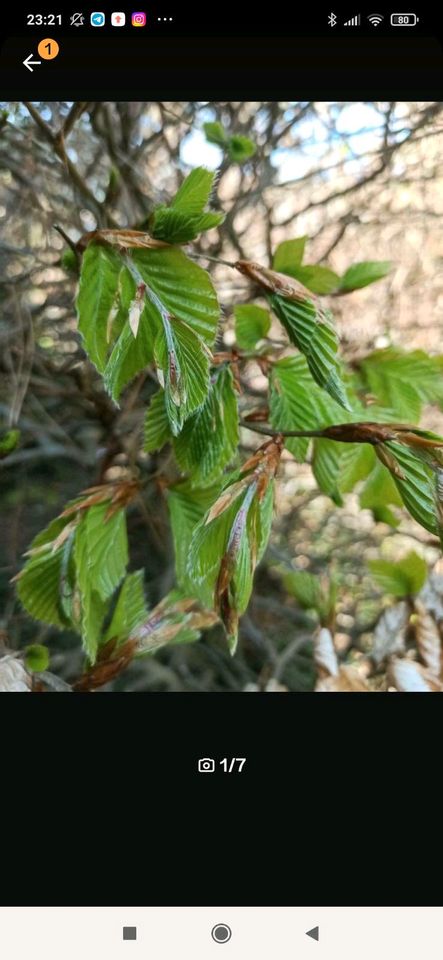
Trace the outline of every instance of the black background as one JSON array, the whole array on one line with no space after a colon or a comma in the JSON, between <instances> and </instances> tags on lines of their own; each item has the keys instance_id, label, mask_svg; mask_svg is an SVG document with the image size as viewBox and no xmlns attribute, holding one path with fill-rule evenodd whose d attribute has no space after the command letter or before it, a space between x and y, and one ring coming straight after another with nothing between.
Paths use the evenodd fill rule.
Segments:
<instances>
[{"instance_id":1,"label":"black background","mask_svg":"<svg viewBox=\"0 0 443 960\"><path fill-rule=\"evenodd\" d=\"M416 695L130 694L2 696L0 700L0 902L5 905L437 905L442 902L432 867L441 858L442 844L439 824L441 697ZM417 31L394 36L389 32L329 35L325 22L327 8L285 10L257 18L252 5L224 4L202 19L195 4L167 39L135 36L126 30L121 37L87 32L63 40L65 57L29 74L20 62L44 34L23 31L23 9L14 4L0 57L3 97L15 99L158 99L274 99L440 99L442 84L440 24L426 18ZM197 774L198 757L248 757L242 775ZM212 33L212 46L202 39Z\"/></svg>"}]
</instances>

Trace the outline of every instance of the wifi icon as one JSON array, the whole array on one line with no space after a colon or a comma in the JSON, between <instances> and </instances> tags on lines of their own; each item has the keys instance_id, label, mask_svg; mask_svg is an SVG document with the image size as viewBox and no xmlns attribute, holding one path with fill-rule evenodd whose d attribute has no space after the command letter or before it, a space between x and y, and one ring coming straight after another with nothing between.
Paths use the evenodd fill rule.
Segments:
<instances>
[{"instance_id":1,"label":"wifi icon","mask_svg":"<svg viewBox=\"0 0 443 960\"><path fill-rule=\"evenodd\" d=\"M376 27L382 22L384 18L382 15L378 14L372 14L367 17L367 18L371 24L375 27Z\"/></svg>"}]
</instances>

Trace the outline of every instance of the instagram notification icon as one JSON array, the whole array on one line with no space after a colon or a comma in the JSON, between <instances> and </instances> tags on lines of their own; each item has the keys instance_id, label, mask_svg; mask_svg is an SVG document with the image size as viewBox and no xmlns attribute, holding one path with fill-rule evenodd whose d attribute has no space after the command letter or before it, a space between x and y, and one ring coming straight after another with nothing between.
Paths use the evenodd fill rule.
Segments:
<instances>
[{"instance_id":1,"label":"instagram notification icon","mask_svg":"<svg viewBox=\"0 0 443 960\"><path fill-rule=\"evenodd\" d=\"M141 27L145 26L146 22L146 13L142 12L133 12L132 15L132 26Z\"/></svg>"}]
</instances>

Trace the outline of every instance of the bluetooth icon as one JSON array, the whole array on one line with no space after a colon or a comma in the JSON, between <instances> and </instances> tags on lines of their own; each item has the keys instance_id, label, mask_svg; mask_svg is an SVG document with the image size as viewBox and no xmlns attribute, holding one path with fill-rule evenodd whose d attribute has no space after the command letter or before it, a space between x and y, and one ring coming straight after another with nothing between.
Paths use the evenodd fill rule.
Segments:
<instances>
[{"instance_id":1,"label":"bluetooth icon","mask_svg":"<svg viewBox=\"0 0 443 960\"><path fill-rule=\"evenodd\" d=\"M337 21L337 17L334 12L331 12L329 16L328 17L328 24L332 27L336 26Z\"/></svg>"}]
</instances>

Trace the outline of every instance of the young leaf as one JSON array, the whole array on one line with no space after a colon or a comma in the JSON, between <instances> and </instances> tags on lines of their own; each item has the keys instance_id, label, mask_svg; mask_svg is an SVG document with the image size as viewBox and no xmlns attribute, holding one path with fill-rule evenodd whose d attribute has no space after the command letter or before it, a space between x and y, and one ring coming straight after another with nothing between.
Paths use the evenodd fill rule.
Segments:
<instances>
[{"instance_id":1,"label":"young leaf","mask_svg":"<svg viewBox=\"0 0 443 960\"><path fill-rule=\"evenodd\" d=\"M370 509L376 521L386 523L394 527L398 526L399 520L395 513L390 509L390 505L398 506L402 506L403 502L401 497L392 477L381 465L375 458L374 460L374 467L369 476L361 492L359 500L362 509Z\"/></svg>"},{"instance_id":2,"label":"young leaf","mask_svg":"<svg viewBox=\"0 0 443 960\"><path fill-rule=\"evenodd\" d=\"M192 593L193 589L193 577L188 578L188 563L191 540L198 525L216 499L220 491L220 484L217 483L209 487L199 489L193 488L190 482L186 481L168 489L168 503L174 546L176 579L178 584Z\"/></svg>"},{"instance_id":3,"label":"young leaf","mask_svg":"<svg viewBox=\"0 0 443 960\"><path fill-rule=\"evenodd\" d=\"M163 390L159 390L151 399L145 418L144 433L144 450L150 452L161 449L172 437L172 432L165 405L165 396Z\"/></svg>"},{"instance_id":4,"label":"young leaf","mask_svg":"<svg viewBox=\"0 0 443 960\"><path fill-rule=\"evenodd\" d=\"M152 654L166 644L179 644L195 642L200 638L201 631L209 629L217 622L217 616L211 611L202 610L194 597L189 596L178 590L173 590L152 610L146 622L137 629L137 655Z\"/></svg>"},{"instance_id":5,"label":"young leaf","mask_svg":"<svg viewBox=\"0 0 443 960\"><path fill-rule=\"evenodd\" d=\"M374 579L383 591L397 597L411 596L419 592L423 586L427 577L427 564L416 552L410 552L407 556L394 563L382 559L370 560L368 565Z\"/></svg>"},{"instance_id":6,"label":"young leaf","mask_svg":"<svg viewBox=\"0 0 443 960\"><path fill-rule=\"evenodd\" d=\"M117 252L109 246L92 242L87 247L83 255L77 304L79 329L82 336L87 354L100 372L104 371L109 347L108 334L109 319L118 296L118 288L121 262Z\"/></svg>"},{"instance_id":7,"label":"young leaf","mask_svg":"<svg viewBox=\"0 0 443 960\"><path fill-rule=\"evenodd\" d=\"M200 215L191 215L171 207L162 206L156 209L149 222L152 235L171 244L180 244L187 243L197 238L199 234L220 225L225 219L225 214L209 211Z\"/></svg>"},{"instance_id":8,"label":"young leaf","mask_svg":"<svg viewBox=\"0 0 443 960\"><path fill-rule=\"evenodd\" d=\"M219 497L196 528L189 550L187 573L197 595L205 606L213 606L224 624L231 653L235 652L238 633L238 620L248 604L251 591L254 569L263 554L270 532L272 517L273 491L273 480L280 458L282 446L281 441L273 440L265 443L243 466L241 470L231 476Z\"/></svg>"},{"instance_id":9,"label":"young leaf","mask_svg":"<svg viewBox=\"0 0 443 960\"><path fill-rule=\"evenodd\" d=\"M290 339L306 357L312 377L322 387L345 409L351 410L339 373L340 366L337 358L338 338L333 326L332 316L329 312L321 309L315 296L296 280L283 274L268 269L250 261L237 261L236 268L264 289L274 311L286 330Z\"/></svg>"},{"instance_id":10,"label":"young leaf","mask_svg":"<svg viewBox=\"0 0 443 960\"><path fill-rule=\"evenodd\" d=\"M364 287L383 278L390 272L392 265L390 261L368 261L354 264L346 271L341 280L339 288L341 292L350 292Z\"/></svg>"},{"instance_id":11,"label":"young leaf","mask_svg":"<svg viewBox=\"0 0 443 960\"><path fill-rule=\"evenodd\" d=\"M188 259L180 249L172 247L160 249L132 251L131 257L142 278L156 295L162 307L170 316L184 322L210 346L214 343L220 311L215 291L209 276L200 266Z\"/></svg>"},{"instance_id":12,"label":"young leaf","mask_svg":"<svg viewBox=\"0 0 443 960\"><path fill-rule=\"evenodd\" d=\"M207 122L203 124L203 128L207 142L215 144L223 147L226 145L227 139L223 126L220 122L216 121L217 122Z\"/></svg>"},{"instance_id":13,"label":"young leaf","mask_svg":"<svg viewBox=\"0 0 443 960\"><path fill-rule=\"evenodd\" d=\"M209 388L209 362L210 354L203 340L185 323L173 318L157 338L154 349L155 360L165 392L165 407L173 435L178 435L188 417L205 402Z\"/></svg>"},{"instance_id":14,"label":"young leaf","mask_svg":"<svg viewBox=\"0 0 443 960\"><path fill-rule=\"evenodd\" d=\"M366 357L361 363L360 367L363 387L376 397L378 402L392 412L392 417L398 417L406 421L419 422L423 404L441 402L443 398L442 376L443 364L442 357L432 357L419 350L409 352L390 347L386 349L376 351Z\"/></svg>"},{"instance_id":15,"label":"young leaf","mask_svg":"<svg viewBox=\"0 0 443 960\"><path fill-rule=\"evenodd\" d=\"M342 448L341 444L325 439L315 439L313 443L312 470L318 484L319 488L333 500L337 506L343 506L343 501L338 486L338 478Z\"/></svg>"},{"instance_id":16,"label":"young leaf","mask_svg":"<svg viewBox=\"0 0 443 960\"><path fill-rule=\"evenodd\" d=\"M257 148L251 139L242 135L233 135L228 138L227 145L227 151L229 159L233 162L242 164L255 155Z\"/></svg>"},{"instance_id":17,"label":"young leaf","mask_svg":"<svg viewBox=\"0 0 443 960\"><path fill-rule=\"evenodd\" d=\"M155 338L161 327L160 317L153 304L146 300L138 324L137 333L135 337L128 318L113 349L104 371L104 385L114 401L118 401L121 391L140 371L144 369L153 361Z\"/></svg>"},{"instance_id":18,"label":"young leaf","mask_svg":"<svg viewBox=\"0 0 443 960\"><path fill-rule=\"evenodd\" d=\"M203 212L209 201L214 183L215 173L203 167L198 167L193 170L185 179L170 205L177 210L190 215L198 215Z\"/></svg>"},{"instance_id":19,"label":"young leaf","mask_svg":"<svg viewBox=\"0 0 443 960\"><path fill-rule=\"evenodd\" d=\"M65 613L61 601L61 593L64 584L62 571L63 553L63 540L64 532L70 522L68 518L57 518L35 537L28 552L29 556L18 576L17 592L21 602L29 614L36 619L55 626L67 627L71 623ZM67 531L65 540L69 537L69 531Z\"/></svg>"},{"instance_id":20,"label":"young leaf","mask_svg":"<svg viewBox=\"0 0 443 960\"><path fill-rule=\"evenodd\" d=\"M208 395L200 409L186 421L180 435L174 439L174 449L177 460L182 470L191 473L193 485L205 485L220 475L224 467L233 459L239 441L237 400L233 385L232 373L229 367L223 366L213 372Z\"/></svg>"},{"instance_id":21,"label":"young leaf","mask_svg":"<svg viewBox=\"0 0 443 960\"><path fill-rule=\"evenodd\" d=\"M254 349L258 341L266 337L269 331L271 323L269 312L263 308L250 304L252 305L241 305L234 307L235 325L235 329L237 345L242 349L249 350Z\"/></svg>"},{"instance_id":22,"label":"young leaf","mask_svg":"<svg viewBox=\"0 0 443 960\"><path fill-rule=\"evenodd\" d=\"M185 180L169 207L162 206L157 208L150 219L150 228L153 237L172 243L186 243L196 238L200 232L219 225L224 219L224 214L215 212L203 212L209 200L214 180L214 173L201 167L193 170Z\"/></svg>"},{"instance_id":23,"label":"young leaf","mask_svg":"<svg viewBox=\"0 0 443 960\"><path fill-rule=\"evenodd\" d=\"M137 629L149 616L144 593L144 574L142 569L126 576L121 588L109 626L104 637L105 643L112 639L116 639L120 642L124 641L136 633Z\"/></svg>"},{"instance_id":24,"label":"young leaf","mask_svg":"<svg viewBox=\"0 0 443 960\"><path fill-rule=\"evenodd\" d=\"M278 360L272 366L270 378L270 422L275 429L288 430L313 430L343 419L343 412L338 404L313 382L306 359L299 355ZM297 438L287 437L284 445L300 463L306 459L308 447L310 442L308 438ZM341 450L342 444L336 444Z\"/></svg>"},{"instance_id":25,"label":"young leaf","mask_svg":"<svg viewBox=\"0 0 443 960\"><path fill-rule=\"evenodd\" d=\"M273 260L273 270L292 276L293 270L301 265L303 258L307 237L304 236L291 240L284 241L277 246Z\"/></svg>"},{"instance_id":26,"label":"young leaf","mask_svg":"<svg viewBox=\"0 0 443 960\"><path fill-rule=\"evenodd\" d=\"M303 265L305 266L294 267L290 275L301 282L312 292L318 295L325 295L329 294L338 288L340 280L339 276L329 268L318 265Z\"/></svg>"},{"instance_id":27,"label":"young leaf","mask_svg":"<svg viewBox=\"0 0 443 960\"><path fill-rule=\"evenodd\" d=\"M440 498L438 488L438 475L409 448L394 442L389 442L384 445L393 459L390 469L394 482L400 493L404 504L409 512L418 523L430 532L436 534L443 542L443 527ZM383 452L378 446L375 452L383 457ZM386 467L389 461L381 460Z\"/></svg>"},{"instance_id":28,"label":"young leaf","mask_svg":"<svg viewBox=\"0 0 443 960\"><path fill-rule=\"evenodd\" d=\"M348 444L341 447L341 452L337 484L341 493L346 493L351 491L359 481L366 479L374 468L376 464L376 459L374 450L369 444Z\"/></svg>"}]
</instances>

